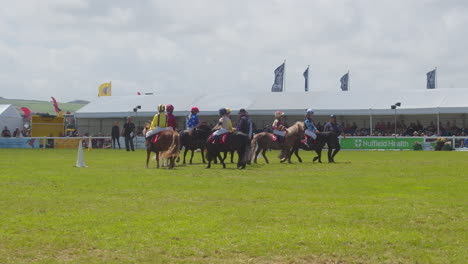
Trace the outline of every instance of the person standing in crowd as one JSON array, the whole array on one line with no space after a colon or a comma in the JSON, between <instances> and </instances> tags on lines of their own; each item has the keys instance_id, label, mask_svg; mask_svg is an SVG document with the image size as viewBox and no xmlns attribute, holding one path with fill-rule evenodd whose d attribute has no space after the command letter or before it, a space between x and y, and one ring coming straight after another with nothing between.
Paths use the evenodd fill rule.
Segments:
<instances>
[{"instance_id":1,"label":"person standing in crowd","mask_svg":"<svg viewBox=\"0 0 468 264\"><path fill-rule=\"evenodd\" d=\"M344 133L342 127L337 123L336 116L332 114L330 117L329 121L325 124L324 128L324 132L333 132L337 134L338 135L342 135L344 139L346 138Z\"/></svg>"},{"instance_id":2,"label":"person standing in crowd","mask_svg":"<svg viewBox=\"0 0 468 264\"><path fill-rule=\"evenodd\" d=\"M13 137L18 138L22 137L22 134L19 128L17 127L13 133Z\"/></svg>"},{"instance_id":3,"label":"person standing in crowd","mask_svg":"<svg viewBox=\"0 0 468 264\"><path fill-rule=\"evenodd\" d=\"M124 125L122 131L122 136L126 137L125 138L125 146L127 151L131 151L129 150L135 151L133 141L133 137L135 136L136 132L136 128L133 122L132 123L132 119L129 115L129 117L127 117L127 121Z\"/></svg>"},{"instance_id":4,"label":"person standing in crowd","mask_svg":"<svg viewBox=\"0 0 468 264\"><path fill-rule=\"evenodd\" d=\"M177 123L176 118L173 114L174 108L174 106L170 104L169 103L166 107L167 117L167 126L172 128L172 130L177 131Z\"/></svg>"},{"instance_id":5,"label":"person standing in crowd","mask_svg":"<svg viewBox=\"0 0 468 264\"><path fill-rule=\"evenodd\" d=\"M119 139L120 135L119 130L120 132L119 124L116 120L114 123L111 131L112 143L114 150L116 147L116 141L120 150L121 148Z\"/></svg>"},{"instance_id":6,"label":"person standing in crowd","mask_svg":"<svg viewBox=\"0 0 468 264\"><path fill-rule=\"evenodd\" d=\"M11 137L11 133L7 126L5 126L4 129L1 134L2 137Z\"/></svg>"},{"instance_id":7,"label":"person standing in crowd","mask_svg":"<svg viewBox=\"0 0 468 264\"><path fill-rule=\"evenodd\" d=\"M246 110L242 108L243 109L240 109L238 113L239 117L239 120L236 127L236 131L239 131L248 135L250 139L252 139L253 133L253 125L251 120L250 119Z\"/></svg>"},{"instance_id":8,"label":"person standing in crowd","mask_svg":"<svg viewBox=\"0 0 468 264\"><path fill-rule=\"evenodd\" d=\"M198 126L200 122L198 116L196 115L200 112L199 111L198 107L193 107L191 108L191 112L186 118L186 129L190 131L191 131Z\"/></svg>"}]
</instances>

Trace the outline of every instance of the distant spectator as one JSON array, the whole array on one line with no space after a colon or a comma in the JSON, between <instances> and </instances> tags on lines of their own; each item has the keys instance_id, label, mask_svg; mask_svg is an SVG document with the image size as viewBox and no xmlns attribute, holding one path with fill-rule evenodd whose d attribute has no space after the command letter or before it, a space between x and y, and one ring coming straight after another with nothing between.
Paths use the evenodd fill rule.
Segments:
<instances>
[{"instance_id":1,"label":"distant spectator","mask_svg":"<svg viewBox=\"0 0 468 264\"><path fill-rule=\"evenodd\" d=\"M126 137L125 138L125 142L126 150L130 152L130 148L133 151L135 151L133 141L133 139L136 135L136 128L133 122L132 123L132 119L129 115L129 117L127 117L127 121L124 125L122 131L122 136Z\"/></svg>"},{"instance_id":2,"label":"distant spectator","mask_svg":"<svg viewBox=\"0 0 468 264\"><path fill-rule=\"evenodd\" d=\"M323 129L324 132L333 132L337 134L338 135L343 135L345 139L345 134L344 134L341 126L337 123L336 116L334 115L330 115L330 119L329 122L326 123Z\"/></svg>"},{"instance_id":3,"label":"distant spectator","mask_svg":"<svg viewBox=\"0 0 468 264\"><path fill-rule=\"evenodd\" d=\"M22 137L22 134L19 128L17 127L13 133L13 137L18 138Z\"/></svg>"},{"instance_id":4,"label":"distant spectator","mask_svg":"<svg viewBox=\"0 0 468 264\"><path fill-rule=\"evenodd\" d=\"M111 134L112 138L112 143L114 150L116 147L116 143L115 143L116 141L120 150L121 148L119 139L120 135L119 131L120 132L119 124L116 120L113 125Z\"/></svg>"},{"instance_id":5,"label":"distant spectator","mask_svg":"<svg viewBox=\"0 0 468 264\"><path fill-rule=\"evenodd\" d=\"M3 131L2 132L1 136L4 137L11 137L11 133L7 126L5 126Z\"/></svg>"}]
</instances>

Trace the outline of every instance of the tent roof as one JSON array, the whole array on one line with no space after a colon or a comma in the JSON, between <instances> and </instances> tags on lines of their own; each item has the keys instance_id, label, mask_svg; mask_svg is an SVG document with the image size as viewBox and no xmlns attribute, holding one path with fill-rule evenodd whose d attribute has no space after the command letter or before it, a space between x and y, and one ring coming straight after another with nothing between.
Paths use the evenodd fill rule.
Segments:
<instances>
[{"instance_id":1,"label":"tent roof","mask_svg":"<svg viewBox=\"0 0 468 264\"><path fill-rule=\"evenodd\" d=\"M0 104L0 116L5 117L22 118L21 116L16 110L13 105L9 104Z\"/></svg>"},{"instance_id":2,"label":"tent roof","mask_svg":"<svg viewBox=\"0 0 468 264\"><path fill-rule=\"evenodd\" d=\"M141 116L152 116L156 111L156 106L161 103L174 105L176 115L185 115L193 105L201 109L200 115L215 115L220 107L228 107L235 111L241 108L246 108L252 115L271 115L273 111L280 110L290 115L302 115L307 108L313 108L317 115L335 114L340 115L393 115L395 111L390 109L391 105L401 101L401 107L397 108L398 114L425 114L448 113L468 113L468 89L458 88L451 89L415 90L403 91L399 90L391 91L350 91L346 92L338 91L334 92L320 91L315 91L300 93L274 93L270 92L260 93L227 93L205 94L176 94L117 96L100 97L77 111L76 116L80 118L107 118L134 115L133 109L140 104L141 108L137 114Z\"/></svg>"}]
</instances>

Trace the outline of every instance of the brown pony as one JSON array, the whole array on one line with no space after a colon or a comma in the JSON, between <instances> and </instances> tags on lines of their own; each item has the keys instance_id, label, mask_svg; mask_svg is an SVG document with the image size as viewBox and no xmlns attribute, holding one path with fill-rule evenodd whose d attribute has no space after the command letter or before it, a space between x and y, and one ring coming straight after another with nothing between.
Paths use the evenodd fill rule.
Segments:
<instances>
[{"instance_id":1,"label":"brown pony","mask_svg":"<svg viewBox=\"0 0 468 264\"><path fill-rule=\"evenodd\" d=\"M297 122L287 129L287 133L285 137L284 142L273 141L273 134L268 132L262 132L254 136L251 143L252 149L251 147L250 159L257 163L257 157L261 151L267 164L270 162L266 156L266 151L270 149L281 150L279 157L282 163L288 159L288 163L291 163L291 156L295 149L299 144L301 140L304 135L304 122Z\"/></svg>"},{"instance_id":2,"label":"brown pony","mask_svg":"<svg viewBox=\"0 0 468 264\"><path fill-rule=\"evenodd\" d=\"M147 169L151 152L156 152L156 160L157 168L160 168L159 161L160 158L159 153L162 152L161 159L169 159L169 169L173 169L175 164L175 160L179 154L180 144L179 133L175 131L169 130L164 130L158 134L160 139L155 143L147 142L147 152L146 167Z\"/></svg>"}]
</instances>

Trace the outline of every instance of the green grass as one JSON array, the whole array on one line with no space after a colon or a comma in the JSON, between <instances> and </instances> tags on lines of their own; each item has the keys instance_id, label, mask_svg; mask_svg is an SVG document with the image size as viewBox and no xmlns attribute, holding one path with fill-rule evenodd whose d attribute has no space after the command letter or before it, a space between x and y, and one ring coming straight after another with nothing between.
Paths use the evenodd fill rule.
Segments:
<instances>
[{"instance_id":1,"label":"green grass","mask_svg":"<svg viewBox=\"0 0 468 264\"><path fill-rule=\"evenodd\" d=\"M55 115L56 114L52 102L32 100L9 99L0 98L0 104L11 104L19 109L22 107L26 107L30 109L32 113L47 113ZM73 113L84 106L86 104L66 103L58 102L59 106L65 113L69 111ZM21 114L22 112L20 109L19 111Z\"/></svg>"},{"instance_id":2,"label":"green grass","mask_svg":"<svg viewBox=\"0 0 468 264\"><path fill-rule=\"evenodd\" d=\"M0 149L0 263L467 263L467 197L468 153L454 152L362 152L342 151L337 157L338 164L311 164L312 153L301 153L306 163L280 164L275 157L277 153L268 153L273 164L267 165L263 161L242 171L230 163L224 171L218 164L209 170L204 169L196 153L197 165L178 166L175 170L155 169L153 162L150 169L144 169L144 152L139 150L135 153L115 150L101 150L85 151L85 158L88 168L75 168L76 150L30 150Z\"/></svg>"}]
</instances>

